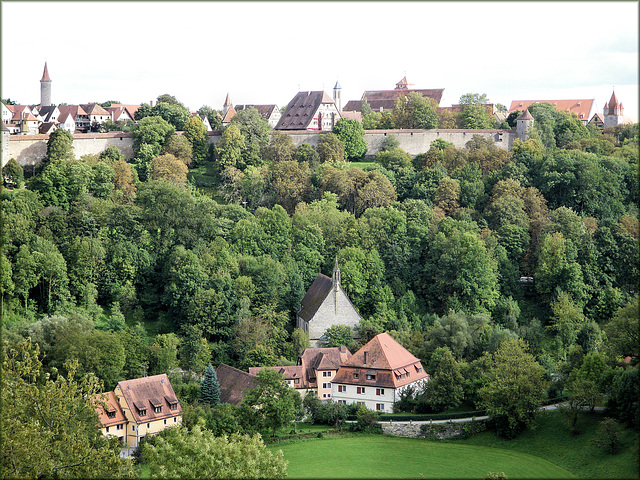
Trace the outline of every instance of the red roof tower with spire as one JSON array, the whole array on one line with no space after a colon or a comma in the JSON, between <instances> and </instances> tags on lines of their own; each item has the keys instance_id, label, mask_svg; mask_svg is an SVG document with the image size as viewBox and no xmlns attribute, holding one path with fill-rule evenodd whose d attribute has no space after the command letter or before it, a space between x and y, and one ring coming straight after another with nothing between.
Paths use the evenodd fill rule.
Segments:
<instances>
[{"instance_id":1,"label":"red roof tower with spire","mask_svg":"<svg viewBox=\"0 0 640 480\"><path fill-rule=\"evenodd\" d=\"M51 81L50 77L49 76L47 65L47 62L45 61L43 76L41 80L42 81Z\"/></svg>"}]
</instances>

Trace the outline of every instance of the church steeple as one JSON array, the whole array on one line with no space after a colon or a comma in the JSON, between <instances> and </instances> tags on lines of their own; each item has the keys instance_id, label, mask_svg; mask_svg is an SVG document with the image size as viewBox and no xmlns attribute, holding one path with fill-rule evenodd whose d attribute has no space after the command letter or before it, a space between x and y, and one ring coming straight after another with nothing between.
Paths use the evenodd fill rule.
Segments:
<instances>
[{"instance_id":1,"label":"church steeple","mask_svg":"<svg viewBox=\"0 0 640 480\"><path fill-rule=\"evenodd\" d=\"M341 275L340 270L338 264L338 260L336 256L335 264L332 277L332 284L335 291L337 291L341 281Z\"/></svg>"}]
</instances>

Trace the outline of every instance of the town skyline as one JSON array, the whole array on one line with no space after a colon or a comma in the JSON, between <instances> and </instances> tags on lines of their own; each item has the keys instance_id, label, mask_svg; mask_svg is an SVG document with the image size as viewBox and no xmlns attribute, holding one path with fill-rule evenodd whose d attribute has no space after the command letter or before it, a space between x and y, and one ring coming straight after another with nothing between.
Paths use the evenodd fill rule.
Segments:
<instances>
[{"instance_id":1,"label":"town skyline","mask_svg":"<svg viewBox=\"0 0 640 480\"><path fill-rule=\"evenodd\" d=\"M404 75L415 88L444 88L441 106L455 104L464 93L485 93L492 103L509 106L512 100L594 99L600 112L614 89L625 110L625 117L638 121L637 2L548 3L434 2L349 2L340 4L329 2L252 2L249 10L246 2L162 3L128 3L120 12L142 29L138 50L135 39L105 39L107 47L97 56L93 42L80 42L67 52L53 42L33 48L11 49L9 39L15 37L16 25L59 18L84 23L107 17L124 4L111 2L75 3L72 11L64 8L64 2L42 2L36 10L28 7L34 3L2 3L3 51L2 96L24 104L38 104L43 65L46 60L53 85L52 102L73 104L114 100L127 104L147 103L163 93L172 94L193 111L205 104L220 110L228 92L233 104L276 104L284 107L298 91L323 90L330 94L336 81L342 86L342 102L360 99L364 90L391 89ZM315 46L313 35L293 37L286 30L304 17L307 32L322 32L331 27L324 16L335 14L363 25L374 25L390 7L412 14L403 16L404 27L385 25L385 41L365 29L339 28L319 35L319 46ZM581 29L607 16L616 18L615 27L596 41L589 36L576 38L566 27L566 12ZM171 35L159 36L147 27L169 16L173 19ZM259 28L266 14L274 18L273 29ZM544 20L545 30L555 35L537 34L535 24ZM528 22L521 29L508 26L524 16ZM475 22L459 19L461 6ZM399 47L397 37L406 40Z\"/></svg>"}]
</instances>

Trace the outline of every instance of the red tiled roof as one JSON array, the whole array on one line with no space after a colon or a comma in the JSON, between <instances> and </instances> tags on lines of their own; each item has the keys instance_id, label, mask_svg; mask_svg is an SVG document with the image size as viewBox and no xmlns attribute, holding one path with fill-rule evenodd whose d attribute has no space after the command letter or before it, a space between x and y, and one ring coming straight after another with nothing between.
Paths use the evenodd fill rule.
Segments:
<instances>
[{"instance_id":1,"label":"red tiled roof","mask_svg":"<svg viewBox=\"0 0 640 480\"><path fill-rule=\"evenodd\" d=\"M256 376L246 372L237 369L228 365L221 363L216 370L217 379L221 389L220 400L221 403L227 403L233 405L238 405L242 400L246 391L256 386L258 381Z\"/></svg>"},{"instance_id":2,"label":"red tiled roof","mask_svg":"<svg viewBox=\"0 0 640 480\"><path fill-rule=\"evenodd\" d=\"M414 92L418 93L424 97L433 99L438 106L441 101L444 89L406 89L402 89L365 91L361 100L370 104L372 111L379 111L381 106L385 110L392 110L396 99L402 96L406 96L410 93Z\"/></svg>"},{"instance_id":3,"label":"red tiled roof","mask_svg":"<svg viewBox=\"0 0 640 480\"><path fill-rule=\"evenodd\" d=\"M110 391L105 393L99 394L92 400L96 407L102 426L105 427L128 422L113 391ZM110 418L107 411L112 412L112 417ZM100 403L104 403L106 407L106 410Z\"/></svg>"},{"instance_id":4,"label":"red tiled roof","mask_svg":"<svg viewBox=\"0 0 640 480\"><path fill-rule=\"evenodd\" d=\"M118 385L136 423L142 423L175 416L181 414L182 409L166 374L152 376L118 382ZM153 410L157 405L162 407L161 412L157 413ZM140 414L141 409L147 410L145 415ZM174 409L169 408L171 404L177 405Z\"/></svg>"},{"instance_id":5,"label":"red tiled roof","mask_svg":"<svg viewBox=\"0 0 640 480\"><path fill-rule=\"evenodd\" d=\"M51 80L48 73L47 62L45 62L44 70L42 79L40 80L43 81L51 81Z\"/></svg>"},{"instance_id":6,"label":"red tiled roof","mask_svg":"<svg viewBox=\"0 0 640 480\"><path fill-rule=\"evenodd\" d=\"M302 365L294 365L292 366L282 366L260 367L250 367L248 372L252 375L256 375L261 370L265 368L270 368L275 370L282 374L285 380L289 380L294 381L295 388L308 388L308 382L306 382L305 373ZM297 384L295 384L295 380L299 380Z\"/></svg>"},{"instance_id":7,"label":"red tiled roof","mask_svg":"<svg viewBox=\"0 0 640 480\"><path fill-rule=\"evenodd\" d=\"M238 105L234 107L236 112L242 110L244 110L250 107L255 108L258 112L265 120L269 119L273 112L278 107L274 104L260 105L252 105L246 104L248 105Z\"/></svg>"},{"instance_id":8,"label":"red tiled roof","mask_svg":"<svg viewBox=\"0 0 640 480\"><path fill-rule=\"evenodd\" d=\"M362 122L362 113L359 111L346 111L345 113L344 109L342 113L341 111L341 118L345 118L351 120L357 120L361 122Z\"/></svg>"},{"instance_id":9,"label":"red tiled roof","mask_svg":"<svg viewBox=\"0 0 640 480\"><path fill-rule=\"evenodd\" d=\"M135 114L139 108L140 107L139 103L138 105L120 104L113 103L110 108L117 107L123 107L128 113L132 120L134 119Z\"/></svg>"},{"instance_id":10,"label":"red tiled roof","mask_svg":"<svg viewBox=\"0 0 640 480\"><path fill-rule=\"evenodd\" d=\"M510 113L516 110L522 110L526 109L531 105L535 103L548 103L554 106L557 110L571 112L569 113L574 113L581 119L587 119L592 107L594 100L592 99L576 99L572 100L513 100L508 112Z\"/></svg>"},{"instance_id":11,"label":"red tiled roof","mask_svg":"<svg viewBox=\"0 0 640 480\"><path fill-rule=\"evenodd\" d=\"M333 381L335 383L341 383L359 385L366 385L396 388L428 377L419 360L397 342L387 333L382 333L375 337L353 355L342 365ZM375 380L366 380L367 373L375 375ZM354 377L353 373L358 373L358 378Z\"/></svg>"},{"instance_id":12,"label":"red tiled roof","mask_svg":"<svg viewBox=\"0 0 640 480\"><path fill-rule=\"evenodd\" d=\"M222 120L222 123L229 123L236 114L236 111L233 106L230 106L226 113L225 114Z\"/></svg>"},{"instance_id":13,"label":"red tiled roof","mask_svg":"<svg viewBox=\"0 0 640 480\"><path fill-rule=\"evenodd\" d=\"M515 120L533 120L533 116L530 113L528 109L524 109L526 110Z\"/></svg>"},{"instance_id":14,"label":"red tiled roof","mask_svg":"<svg viewBox=\"0 0 640 480\"><path fill-rule=\"evenodd\" d=\"M90 115L110 115L110 113L101 106L98 104L82 104L81 107Z\"/></svg>"}]
</instances>

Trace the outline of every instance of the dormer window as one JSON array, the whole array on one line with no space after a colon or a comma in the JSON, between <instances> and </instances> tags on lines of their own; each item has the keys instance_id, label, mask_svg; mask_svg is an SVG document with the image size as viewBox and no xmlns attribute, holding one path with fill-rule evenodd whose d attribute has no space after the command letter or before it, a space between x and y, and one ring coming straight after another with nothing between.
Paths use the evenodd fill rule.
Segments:
<instances>
[{"instance_id":1,"label":"dormer window","mask_svg":"<svg viewBox=\"0 0 640 480\"><path fill-rule=\"evenodd\" d=\"M359 373L355 372L353 374L353 378L356 379L360 378L359 377Z\"/></svg>"},{"instance_id":2,"label":"dormer window","mask_svg":"<svg viewBox=\"0 0 640 480\"><path fill-rule=\"evenodd\" d=\"M154 413L161 413L162 408L161 406L158 406L154 407Z\"/></svg>"},{"instance_id":3,"label":"dormer window","mask_svg":"<svg viewBox=\"0 0 640 480\"><path fill-rule=\"evenodd\" d=\"M140 416L146 416L146 408L142 409L139 409L138 412Z\"/></svg>"},{"instance_id":4,"label":"dormer window","mask_svg":"<svg viewBox=\"0 0 640 480\"><path fill-rule=\"evenodd\" d=\"M116 414L116 411L114 410L110 410L106 412L108 418L115 418Z\"/></svg>"}]
</instances>

